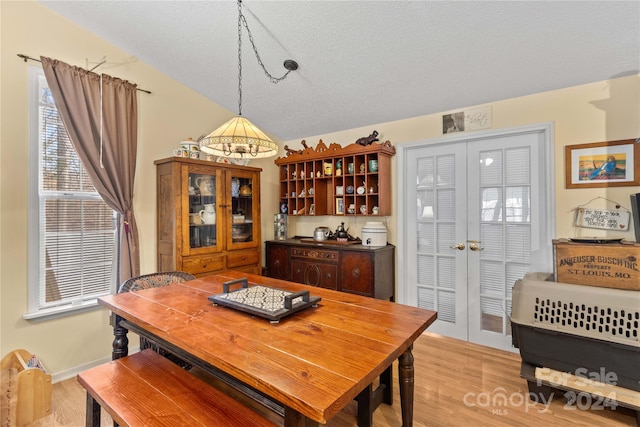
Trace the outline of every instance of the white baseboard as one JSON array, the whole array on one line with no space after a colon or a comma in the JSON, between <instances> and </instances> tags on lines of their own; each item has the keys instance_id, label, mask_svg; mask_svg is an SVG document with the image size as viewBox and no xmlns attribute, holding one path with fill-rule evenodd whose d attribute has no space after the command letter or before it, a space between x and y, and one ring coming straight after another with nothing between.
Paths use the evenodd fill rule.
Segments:
<instances>
[{"instance_id":1,"label":"white baseboard","mask_svg":"<svg viewBox=\"0 0 640 427\"><path fill-rule=\"evenodd\" d=\"M78 373L82 372L91 368L108 362L112 360L111 355L82 365L76 366L67 370L51 374L52 384L53 384L73 378L75 378ZM129 349L129 354L135 353L139 351L139 348Z\"/></svg>"}]
</instances>

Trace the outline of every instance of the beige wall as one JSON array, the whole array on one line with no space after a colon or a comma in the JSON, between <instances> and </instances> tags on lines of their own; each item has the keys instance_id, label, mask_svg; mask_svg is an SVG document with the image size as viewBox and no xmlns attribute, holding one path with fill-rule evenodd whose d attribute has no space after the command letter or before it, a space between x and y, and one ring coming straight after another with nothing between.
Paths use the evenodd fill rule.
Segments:
<instances>
[{"instance_id":1,"label":"beige wall","mask_svg":"<svg viewBox=\"0 0 640 427\"><path fill-rule=\"evenodd\" d=\"M568 145L636 138L640 136L640 74L630 76L543 93L485 104L492 108L492 129L502 129L553 121L555 145L555 217L556 237L571 237L581 232L583 236L606 235L634 240L633 226L629 232L609 232L585 229L576 230L572 228L573 208L587 203L594 198L600 197L617 202L629 209L629 194L640 192L640 187L618 187L599 189L564 189L564 147ZM345 146L364 136L369 135L374 129L378 131L380 142L388 140L395 146L414 141L442 138L442 113L429 115L305 138L308 146L315 147L320 139L327 145L335 143ZM352 235L359 236L367 218L337 217L326 216L313 218L289 216L289 236L298 235L310 236L317 225L326 225L334 229L344 220ZM393 215L384 219L389 230L388 239L390 243L397 243L396 205L393 197ZM588 206L600 209L609 209L613 206L604 199L597 199ZM303 148L299 140L284 142L294 149ZM397 170L392 170L392 189L396 189ZM462 106L454 111L481 106Z\"/></svg>"},{"instance_id":2,"label":"beige wall","mask_svg":"<svg viewBox=\"0 0 640 427\"><path fill-rule=\"evenodd\" d=\"M27 65L14 55L20 52L31 56L44 55L83 67L86 59L97 61L106 55L108 62L100 71L135 82L142 88L152 91L151 95L139 93L139 135L137 175L134 192L136 213L140 230L142 274L155 271L155 171L153 160L168 156L178 141L190 136L196 137L217 127L233 114L206 99L51 12L36 2L4 2L0 3L1 34L0 223L0 353L4 354L15 348L24 348L39 355L56 379L75 374L76 369L110 357L111 334L106 311L100 310L42 322L24 321L21 316L26 312L27 280L27 168L28 162ZM639 187L604 190L564 190L563 171L563 145L632 138L640 136L640 75L492 103L494 129L551 121L555 122L556 228L556 236L568 236L572 234L570 209L595 197L602 196L628 206L629 192L640 192ZM394 145L441 136L441 113L334 133L304 138L314 148L319 139L346 145L376 129L383 140L390 140ZM278 174L272 158L250 163L262 169L262 207L263 241L273 237L273 215L278 209ZM311 234L315 225L328 225L334 228L341 222L338 217L290 218L290 234ZM395 216L387 218L390 230L389 241L397 242ZM356 236L365 221L349 219L346 224ZM300 140L286 142L291 146L300 147ZM632 239L631 232L620 236Z\"/></svg>"}]
</instances>

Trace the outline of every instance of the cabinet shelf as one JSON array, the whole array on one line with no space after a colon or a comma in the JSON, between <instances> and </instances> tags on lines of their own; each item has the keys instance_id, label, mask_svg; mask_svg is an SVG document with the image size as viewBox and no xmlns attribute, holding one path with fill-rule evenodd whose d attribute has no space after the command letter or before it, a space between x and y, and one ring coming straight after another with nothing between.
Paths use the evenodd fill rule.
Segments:
<instances>
[{"instance_id":1,"label":"cabinet shelf","mask_svg":"<svg viewBox=\"0 0 640 427\"><path fill-rule=\"evenodd\" d=\"M344 147L334 143L328 147L320 140L315 149L308 147L298 152L291 152L285 157L279 158L274 162L279 168L279 176L281 212L284 208L289 215L342 215L365 216L391 216L391 157L395 155L395 148L387 141L381 144L375 143L364 147L355 143ZM349 208L353 203L354 212L349 214ZM359 186L364 189L362 193L358 193ZM313 194L307 193L313 187ZM346 190L353 187L352 193ZM342 186L342 191L335 190Z\"/></svg>"}]
</instances>

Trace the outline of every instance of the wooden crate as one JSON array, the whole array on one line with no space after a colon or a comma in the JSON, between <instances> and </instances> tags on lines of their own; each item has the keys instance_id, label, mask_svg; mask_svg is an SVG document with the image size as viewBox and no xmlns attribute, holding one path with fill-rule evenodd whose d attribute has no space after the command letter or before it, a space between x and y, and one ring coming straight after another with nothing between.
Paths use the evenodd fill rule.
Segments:
<instances>
[{"instance_id":1,"label":"wooden crate","mask_svg":"<svg viewBox=\"0 0 640 427\"><path fill-rule=\"evenodd\" d=\"M566 239L553 240L554 254L554 278L556 282L631 290L640 290L640 244L633 242L607 243L602 244L573 242Z\"/></svg>"},{"instance_id":2,"label":"wooden crate","mask_svg":"<svg viewBox=\"0 0 640 427\"><path fill-rule=\"evenodd\" d=\"M47 374L41 367L29 367L27 362L32 354L25 350L19 349L8 353L2 360L0 365L2 380L2 392L0 396L0 405L2 417L0 421L2 426L23 426L50 414L51 410L51 375Z\"/></svg>"}]
</instances>

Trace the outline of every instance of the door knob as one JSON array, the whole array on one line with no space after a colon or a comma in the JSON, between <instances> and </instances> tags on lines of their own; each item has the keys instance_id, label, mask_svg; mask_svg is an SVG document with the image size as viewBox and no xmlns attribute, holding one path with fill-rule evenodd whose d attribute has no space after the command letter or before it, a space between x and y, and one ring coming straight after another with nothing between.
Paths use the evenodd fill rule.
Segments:
<instances>
[{"instance_id":1,"label":"door knob","mask_svg":"<svg viewBox=\"0 0 640 427\"><path fill-rule=\"evenodd\" d=\"M480 251L484 249L484 248L475 243L473 243L469 245L469 249L472 251Z\"/></svg>"},{"instance_id":2,"label":"door knob","mask_svg":"<svg viewBox=\"0 0 640 427\"><path fill-rule=\"evenodd\" d=\"M455 245L451 245L450 248L455 249L461 250L461 251L465 249L465 244L463 243L459 243Z\"/></svg>"}]
</instances>

